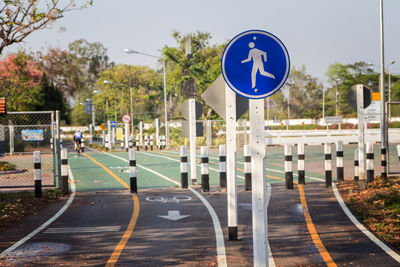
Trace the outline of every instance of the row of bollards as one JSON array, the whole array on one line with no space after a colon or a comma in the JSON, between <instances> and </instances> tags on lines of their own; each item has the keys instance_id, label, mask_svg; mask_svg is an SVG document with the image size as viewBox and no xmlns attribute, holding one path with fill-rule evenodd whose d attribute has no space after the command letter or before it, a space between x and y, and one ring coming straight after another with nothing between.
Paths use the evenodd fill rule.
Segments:
<instances>
[{"instance_id":1,"label":"row of bollards","mask_svg":"<svg viewBox=\"0 0 400 267\"><path fill-rule=\"evenodd\" d=\"M35 198L41 198L42 196L42 167L41 152L39 151L34 151L33 155L34 161L34 192ZM62 149L61 152L61 177L60 184L61 188L64 193L69 193L68 180L68 168L67 149Z\"/></svg>"},{"instance_id":2,"label":"row of bollards","mask_svg":"<svg viewBox=\"0 0 400 267\"><path fill-rule=\"evenodd\" d=\"M150 148L150 152L154 150L154 141L153 143L154 138L153 135L145 135L144 138L144 148L147 152ZM136 151L140 151L141 146L140 145L140 139L139 135L136 135L135 143L134 144L132 137L131 140L129 142L129 147L131 148L135 147L136 149ZM156 142L158 150L159 149L160 150L165 149L166 145L166 137L163 135L162 137L160 134L158 142Z\"/></svg>"},{"instance_id":3,"label":"row of bollards","mask_svg":"<svg viewBox=\"0 0 400 267\"><path fill-rule=\"evenodd\" d=\"M293 178L292 155L292 145L284 145L285 173L285 184L287 189L293 189ZM324 158L325 180L325 187L332 187L332 144L328 143L324 145ZM367 182L369 183L374 181L374 158L373 143L366 143L366 160ZM343 142L339 140L336 144L336 161L337 179L340 183L344 181L344 177ZM298 144L298 184L305 184L305 166L304 162L305 158L304 151L304 144ZM359 181L359 162L358 149L356 149L354 153L354 181Z\"/></svg>"}]
</instances>

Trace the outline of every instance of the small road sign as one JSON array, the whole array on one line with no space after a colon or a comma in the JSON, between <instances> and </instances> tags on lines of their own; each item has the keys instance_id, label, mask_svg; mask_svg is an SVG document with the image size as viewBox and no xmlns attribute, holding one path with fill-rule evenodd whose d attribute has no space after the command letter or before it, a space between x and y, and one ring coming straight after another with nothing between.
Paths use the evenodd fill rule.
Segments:
<instances>
[{"instance_id":1,"label":"small road sign","mask_svg":"<svg viewBox=\"0 0 400 267\"><path fill-rule=\"evenodd\" d=\"M188 99L184 101L181 106L180 111L185 120L189 120L189 99ZM196 119L200 118L201 115L203 110L201 102L195 101L195 110L196 110L195 114Z\"/></svg>"},{"instance_id":2,"label":"small road sign","mask_svg":"<svg viewBox=\"0 0 400 267\"><path fill-rule=\"evenodd\" d=\"M225 82L221 74L203 93L201 96L204 101L226 121L226 105L225 86ZM238 119L248 110L249 104L248 99L237 95L236 98L236 119Z\"/></svg>"},{"instance_id":3,"label":"small road sign","mask_svg":"<svg viewBox=\"0 0 400 267\"><path fill-rule=\"evenodd\" d=\"M260 30L250 30L241 33L232 39L225 48L221 61L221 68L223 77L230 88L238 94L246 98L257 99L268 97L278 91L284 84L289 75L290 67L290 61L288 52L286 48L279 38L268 32Z\"/></svg>"},{"instance_id":4,"label":"small road sign","mask_svg":"<svg viewBox=\"0 0 400 267\"><path fill-rule=\"evenodd\" d=\"M126 114L122 116L122 122L127 123L129 123L131 120L131 118L129 114Z\"/></svg>"},{"instance_id":5,"label":"small road sign","mask_svg":"<svg viewBox=\"0 0 400 267\"><path fill-rule=\"evenodd\" d=\"M325 119L325 124L342 124L343 122L343 117L341 116L326 116Z\"/></svg>"},{"instance_id":6,"label":"small road sign","mask_svg":"<svg viewBox=\"0 0 400 267\"><path fill-rule=\"evenodd\" d=\"M101 123L100 127L103 131L106 130L106 127L104 123Z\"/></svg>"},{"instance_id":7,"label":"small road sign","mask_svg":"<svg viewBox=\"0 0 400 267\"><path fill-rule=\"evenodd\" d=\"M115 121L111 121L110 123L112 128L116 128L117 126L117 122Z\"/></svg>"}]
</instances>

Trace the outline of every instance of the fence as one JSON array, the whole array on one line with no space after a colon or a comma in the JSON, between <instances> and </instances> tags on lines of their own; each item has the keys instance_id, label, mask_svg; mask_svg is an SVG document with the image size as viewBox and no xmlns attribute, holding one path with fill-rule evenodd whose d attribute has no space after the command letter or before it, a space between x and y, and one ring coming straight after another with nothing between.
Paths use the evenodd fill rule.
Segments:
<instances>
[{"instance_id":1,"label":"fence","mask_svg":"<svg viewBox=\"0 0 400 267\"><path fill-rule=\"evenodd\" d=\"M41 169L42 167L42 185L47 187L56 185L56 159L55 140L55 120L54 111L42 112L8 112L8 114L0 117L0 160L3 166L0 170L0 188L11 188L34 187L33 151L40 151L42 156ZM7 164L7 168L3 167Z\"/></svg>"}]
</instances>

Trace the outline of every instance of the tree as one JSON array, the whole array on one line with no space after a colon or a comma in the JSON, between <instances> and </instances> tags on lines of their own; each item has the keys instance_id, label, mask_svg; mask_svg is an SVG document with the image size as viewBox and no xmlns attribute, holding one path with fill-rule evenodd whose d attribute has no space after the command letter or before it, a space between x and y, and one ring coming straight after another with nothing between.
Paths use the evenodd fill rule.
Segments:
<instances>
[{"instance_id":1,"label":"tree","mask_svg":"<svg viewBox=\"0 0 400 267\"><path fill-rule=\"evenodd\" d=\"M333 105L336 105L335 97L336 89L337 87L338 97L338 114L348 117L352 117L356 116L356 111L353 107L348 104L347 100L347 96L349 91L353 85L361 83L366 85L373 89L374 92L379 92L379 74L375 73L374 72L370 64L363 62L357 62L353 64L344 65L337 63L330 65L326 74L328 78L328 80L331 84L331 88L328 89L328 93L334 96L334 101Z\"/></svg>"},{"instance_id":2,"label":"tree","mask_svg":"<svg viewBox=\"0 0 400 267\"><path fill-rule=\"evenodd\" d=\"M60 110L61 112L62 118L67 119L67 109L65 105L65 101L61 92L52 83L48 81L46 74L39 64L33 59L33 57L22 52L18 52L17 54L8 56L5 60L0 62L0 97L4 97L7 99L8 109L11 111L27 111L50 110Z\"/></svg>"},{"instance_id":3,"label":"tree","mask_svg":"<svg viewBox=\"0 0 400 267\"><path fill-rule=\"evenodd\" d=\"M100 73L107 69L112 67L115 63L109 61L107 54L107 50L101 43L97 42L91 43L84 39L80 39L73 42L68 45L68 51L50 47L45 53L38 53L38 56L49 78L64 94L71 102L75 102L82 97L90 96L92 91L95 89L95 84L99 77Z\"/></svg>"},{"instance_id":4,"label":"tree","mask_svg":"<svg viewBox=\"0 0 400 267\"><path fill-rule=\"evenodd\" d=\"M101 73L96 85L99 90L98 94L91 93L81 97L79 102L75 107L72 114L73 123L78 124L91 123L90 115L85 115L83 105L78 104L89 98L93 98L96 111L97 124L100 122L105 122L105 118L113 118L116 112L118 120L125 114L130 112L130 90L132 90L133 110L133 119L144 120L152 119L159 117L163 114L163 85L162 76L154 70L146 66L122 65L118 65ZM112 84L104 84L105 79L114 83Z\"/></svg>"},{"instance_id":5,"label":"tree","mask_svg":"<svg viewBox=\"0 0 400 267\"><path fill-rule=\"evenodd\" d=\"M209 41L211 37L210 33L199 32L183 35L176 31L172 33L178 45L177 47L171 47L165 46L162 51L166 59L167 67L167 86L170 99L172 103L169 109L169 113L178 116L178 109L185 98L193 95L193 91L198 96L214 82L217 77L221 74L220 65L220 60L225 44L221 45L209 45ZM191 54L186 56L185 52L186 41L191 43ZM212 112L207 113L208 108L206 106L206 114Z\"/></svg>"},{"instance_id":6,"label":"tree","mask_svg":"<svg viewBox=\"0 0 400 267\"><path fill-rule=\"evenodd\" d=\"M4 48L15 43L21 43L27 36L36 31L46 28L58 19L63 17L65 13L80 8L84 8L92 4L93 0L86 1L79 7L77 7L76 0L70 0L66 1L54 0L49 1L41 0L4 0L0 5L0 36L1 40L0 47L0 55Z\"/></svg>"}]
</instances>

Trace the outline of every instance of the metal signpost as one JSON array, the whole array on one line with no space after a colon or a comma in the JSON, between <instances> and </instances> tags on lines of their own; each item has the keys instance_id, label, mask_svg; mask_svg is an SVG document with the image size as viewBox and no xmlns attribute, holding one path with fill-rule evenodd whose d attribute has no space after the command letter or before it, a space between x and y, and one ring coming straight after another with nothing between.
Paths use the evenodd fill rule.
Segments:
<instances>
[{"instance_id":1,"label":"metal signpost","mask_svg":"<svg viewBox=\"0 0 400 267\"><path fill-rule=\"evenodd\" d=\"M269 32L258 30L251 30L239 34L230 41L223 52L221 63L222 74L227 85L238 94L242 96L250 99L250 142L252 177L252 204L253 240L253 252L254 266L268 266L267 212L266 203L265 160L264 107L264 98L270 96L279 90L284 84L289 74L290 68L290 62L289 55L285 46L278 38ZM229 113L227 116L227 150L229 145L228 122L231 118L235 118L235 113ZM231 103L227 102L227 112L232 112L228 107ZM228 180L236 180L236 177L229 177L228 173ZM228 210L233 207L228 206Z\"/></svg>"},{"instance_id":2,"label":"metal signpost","mask_svg":"<svg viewBox=\"0 0 400 267\"><path fill-rule=\"evenodd\" d=\"M196 136L203 136L203 127L201 123L201 127L197 127L196 120L201 117L202 111L202 104L194 99L186 99L182 104L180 110L183 117L188 121L188 126L185 121L182 124L182 136L190 138L190 160L191 180L193 185L197 183L196 166ZM189 130L187 135L187 127ZM197 131L201 128L201 132Z\"/></svg>"},{"instance_id":3,"label":"metal signpost","mask_svg":"<svg viewBox=\"0 0 400 267\"><path fill-rule=\"evenodd\" d=\"M236 159L236 152L237 148L236 139L236 120L248 110L249 103L248 99L235 94L226 84L221 74L201 96L206 103L214 109L226 122L226 136L227 144L226 142L227 156L226 160L227 164L227 201L229 209L228 210L228 234L229 240L234 240L238 239L238 226L237 203Z\"/></svg>"}]
</instances>

